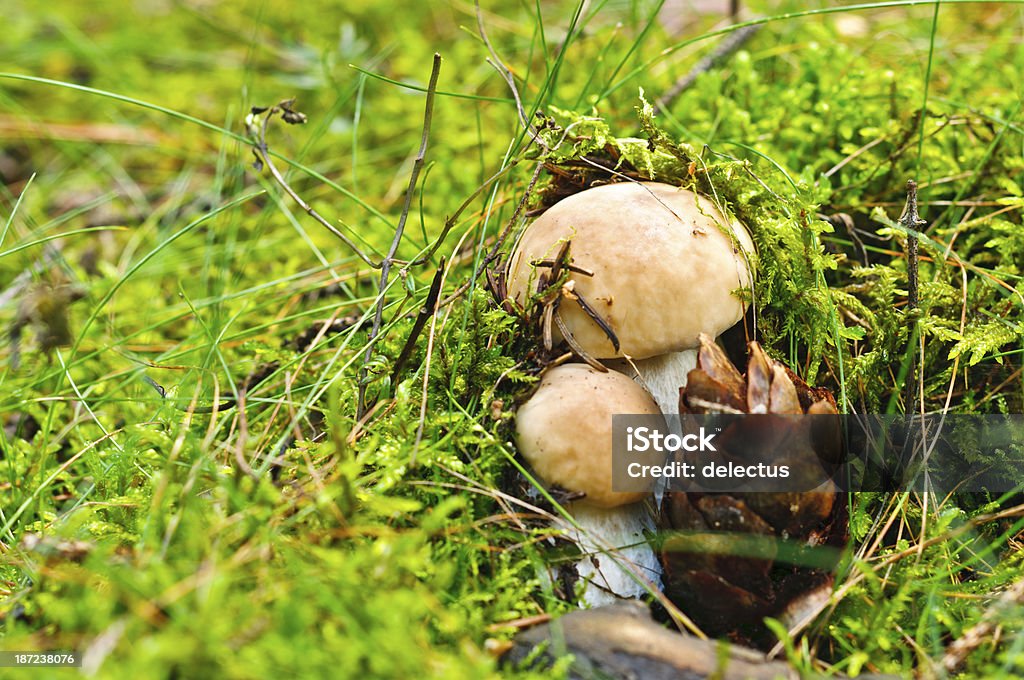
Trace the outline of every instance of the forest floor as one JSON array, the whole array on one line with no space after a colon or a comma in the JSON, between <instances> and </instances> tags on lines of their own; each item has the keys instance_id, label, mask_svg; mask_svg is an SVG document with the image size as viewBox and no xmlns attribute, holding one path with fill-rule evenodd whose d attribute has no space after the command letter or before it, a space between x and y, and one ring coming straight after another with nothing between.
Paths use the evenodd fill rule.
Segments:
<instances>
[{"instance_id":1,"label":"forest floor","mask_svg":"<svg viewBox=\"0 0 1024 680\"><path fill-rule=\"evenodd\" d=\"M468 3L206 2L50 2L43 13L27 0L9 1L0 49L0 275L0 507L0 649L77 651L87 674L105 678L404 677L528 677L564 673L501 666L497 656L525 621L575 608L543 573L553 559L549 527L508 495L522 469L513 441L514 406L534 381L536 331L493 304L482 266L499 264L537 195L527 191L541 160L550 168L615 145L611 139L665 136L693 151L690 176L712 178L739 211L756 211L758 341L810 383L832 389L844 413L1024 413L1024 80L1024 6L1018 3L924 2L827 3L751 2L733 19L724 6L698 0ZM811 627L783 640L781 656L803 671L1007 677L1024 673L1021 539L1024 519L1020 493L953 493L867 492L851 495L850 546L839 565L833 597ZM292 98L307 122L268 121L262 162L253 152L269 107ZM922 226L899 223L909 178L918 182ZM757 26L738 49L695 71L740 25ZM523 128L524 119L542 127L563 146L543 150ZM319 223L288 195L275 173L327 223ZM434 53L442 56L436 87L430 85ZM551 171L542 167L535 190L551 184ZM946 656L970 632L961 659ZM382 262L395 262L382 286ZM921 282L911 296L908 270Z\"/></svg>"}]
</instances>

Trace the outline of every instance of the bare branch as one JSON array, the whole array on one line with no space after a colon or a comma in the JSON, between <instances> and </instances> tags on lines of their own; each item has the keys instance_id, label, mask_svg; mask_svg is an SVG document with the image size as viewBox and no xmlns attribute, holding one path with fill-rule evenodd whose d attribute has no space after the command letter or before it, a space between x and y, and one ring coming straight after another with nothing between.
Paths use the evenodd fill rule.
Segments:
<instances>
[{"instance_id":1,"label":"bare branch","mask_svg":"<svg viewBox=\"0 0 1024 680\"><path fill-rule=\"evenodd\" d=\"M285 100L270 108L254 107L251 112L249 122L253 121L255 116L265 114L257 133L250 125L250 134L256 132L253 148L257 169L267 168L273 178L292 199L308 214L350 248L360 259L373 268L379 268L383 265L375 263L348 237L333 225L300 197L298 193L291 187L272 160L266 140L266 135L269 124L274 115L280 114L284 120L290 124L300 124L305 122L305 115L291 109L294 99Z\"/></svg>"},{"instance_id":2,"label":"bare branch","mask_svg":"<svg viewBox=\"0 0 1024 680\"><path fill-rule=\"evenodd\" d=\"M548 146L540 136L537 130L531 123L526 113L517 87L511 72L504 64L496 52L488 37L484 26L482 14L478 0L475 5L478 28L481 38L490 53L490 57L487 61L499 74L506 83L514 98L520 123L531 139L546 151L550 150Z\"/></svg>"},{"instance_id":3,"label":"bare branch","mask_svg":"<svg viewBox=\"0 0 1024 680\"><path fill-rule=\"evenodd\" d=\"M999 626L998 615L1009 609L1020 606L1024 601L1024 581L1017 581L1010 588L1003 592L982 617L980 621L966 631L946 648L946 652L941 661L942 665L947 672L954 673L961 667L970 655L996 635Z\"/></svg>"},{"instance_id":4,"label":"bare branch","mask_svg":"<svg viewBox=\"0 0 1024 680\"><path fill-rule=\"evenodd\" d=\"M436 271L427 296L417 315L416 319L404 346L392 369L392 384L397 385L403 368L411 355L417 340L429 318L435 313L438 307L438 301L445 270L445 262L443 258Z\"/></svg>"},{"instance_id":5,"label":"bare branch","mask_svg":"<svg viewBox=\"0 0 1024 680\"><path fill-rule=\"evenodd\" d=\"M480 10L480 4L478 0L474 3L476 7L476 27L480 34L480 38L490 54L487 63L494 68L509 87L515 100L515 109L519 117L519 122L530 137L547 149L547 144L538 136L536 128L530 124L522 104L522 99L519 95L519 89L515 85L515 79L492 45L483 26L483 14Z\"/></svg>"},{"instance_id":6,"label":"bare branch","mask_svg":"<svg viewBox=\"0 0 1024 680\"><path fill-rule=\"evenodd\" d=\"M680 95L692 86L700 75L717 67L736 52L760 30L762 23L740 27L726 37L711 54L701 60L689 71L683 76L677 80L664 96L657 100L656 105L663 112L668 111Z\"/></svg>"},{"instance_id":7,"label":"bare branch","mask_svg":"<svg viewBox=\"0 0 1024 680\"><path fill-rule=\"evenodd\" d=\"M367 408L366 399L366 381L367 365L371 360L374 341L379 333L382 324L386 290L395 255L401 242L420 173L424 162L433 115L433 108L441 62L441 55L435 52L426 97L422 135L419 149L414 161L403 207L390 248L381 264L381 273L373 324L368 336L368 342L364 357L364 362L360 371L358 409L358 417L362 417Z\"/></svg>"},{"instance_id":8,"label":"bare branch","mask_svg":"<svg viewBox=\"0 0 1024 680\"><path fill-rule=\"evenodd\" d=\"M916 313L919 303L919 241L916 234L927 222L919 217L918 209L917 182L911 178L906 185L907 197L903 212L898 223L907 230L907 261L908 285L907 314L911 317L908 338L910 343L914 342L918 334ZM911 357L904 388L904 408L906 413L912 412L912 405L915 401L917 363L916 358L917 348L912 347L908 349Z\"/></svg>"},{"instance_id":9,"label":"bare branch","mask_svg":"<svg viewBox=\"0 0 1024 680\"><path fill-rule=\"evenodd\" d=\"M908 264L908 309L916 309L919 303L919 293L918 270L919 261L918 250L919 242L915 233L928 222L920 218L918 211L917 183L912 179L907 181L907 198L903 213L897 222L908 230L907 250Z\"/></svg>"},{"instance_id":10,"label":"bare branch","mask_svg":"<svg viewBox=\"0 0 1024 680\"><path fill-rule=\"evenodd\" d=\"M471 203L478 198L483 191L505 175L518 163L518 159L513 159L503 168L490 177L467 197L453 214L447 218L441 232L432 245L424 255L411 262L407 266L417 266L425 263L434 255L458 220Z\"/></svg>"},{"instance_id":11,"label":"bare branch","mask_svg":"<svg viewBox=\"0 0 1024 680\"><path fill-rule=\"evenodd\" d=\"M462 284L459 288L440 303L441 308L446 306L462 295L500 255L501 249L517 224L527 205L543 168L543 163L537 163L527 188L502 232L498 237L491 249L483 259L469 280Z\"/></svg>"}]
</instances>

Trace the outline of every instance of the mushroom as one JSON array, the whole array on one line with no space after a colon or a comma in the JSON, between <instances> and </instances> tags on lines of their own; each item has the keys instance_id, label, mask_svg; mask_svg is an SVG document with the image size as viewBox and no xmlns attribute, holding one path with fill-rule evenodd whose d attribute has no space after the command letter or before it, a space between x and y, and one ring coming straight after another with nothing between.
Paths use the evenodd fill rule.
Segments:
<instances>
[{"instance_id":1,"label":"mushroom","mask_svg":"<svg viewBox=\"0 0 1024 680\"><path fill-rule=\"evenodd\" d=\"M533 396L519 408L516 421L518 449L544 483L582 494L581 500L565 504L578 526L567 533L579 546L585 557L575 565L578 576L587 582L582 601L592 606L611 603L620 598L639 597L647 591L623 563L629 561L660 588L660 563L644 537L644 530L653 528L650 510L642 501L650 495L648 488L638 491L615 491L612 484L613 414L629 414L661 417L657 405L642 387L620 373L599 371L585 364L564 364L547 370Z\"/></svg>"},{"instance_id":2,"label":"mushroom","mask_svg":"<svg viewBox=\"0 0 1024 680\"><path fill-rule=\"evenodd\" d=\"M569 278L562 287L565 300L554 311L560 335L594 359L619 360L610 364L619 371L632 365L665 414L678 414L678 395L689 371L695 368L700 334L718 335L742 319L746 306L736 292L750 286L754 246L744 226L726 218L710 199L683 188L656 182L626 182L594 187L564 199L547 210L525 230L510 259L507 279L509 296L523 306L537 290L538 270L549 265L569 241Z\"/></svg>"}]
</instances>

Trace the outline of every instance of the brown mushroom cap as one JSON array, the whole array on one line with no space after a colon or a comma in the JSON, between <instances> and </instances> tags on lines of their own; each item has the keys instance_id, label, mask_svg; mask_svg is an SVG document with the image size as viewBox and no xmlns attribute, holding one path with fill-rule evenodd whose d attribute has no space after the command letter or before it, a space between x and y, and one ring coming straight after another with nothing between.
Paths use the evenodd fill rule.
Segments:
<instances>
[{"instance_id":1,"label":"brown mushroom cap","mask_svg":"<svg viewBox=\"0 0 1024 680\"><path fill-rule=\"evenodd\" d=\"M656 415L660 413L657 405L645 390L626 376L612 371L602 373L584 364L565 364L546 371L534 395L519 408L516 419L518 448L536 472L546 483L585 493L585 502L599 507L608 508L639 501L648 494L633 492L616 492L612 490L612 415L617 414Z\"/></svg>"},{"instance_id":2,"label":"brown mushroom cap","mask_svg":"<svg viewBox=\"0 0 1024 680\"><path fill-rule=\"evenodd\" d=\"M565 299L558 308L566 325L578 343L595 358L609 359L626 355L639 359L699 346L699 333L718 335L741 319L745 305L732 292L752 284L747 262L753 258L754 246L743 225L725 219L711 199L669 184L624 182L592 188L569 197L552 206L525 230L509 263L508 288L510 296L522 305L536 289L539 269L532 263L554 257L562 242L571 238L570 254L574 265L595 273L592 277L573 272L574 288L609 325L621 341L617 353L603 329L574 302Z\"/></svg>"}]
</instances>

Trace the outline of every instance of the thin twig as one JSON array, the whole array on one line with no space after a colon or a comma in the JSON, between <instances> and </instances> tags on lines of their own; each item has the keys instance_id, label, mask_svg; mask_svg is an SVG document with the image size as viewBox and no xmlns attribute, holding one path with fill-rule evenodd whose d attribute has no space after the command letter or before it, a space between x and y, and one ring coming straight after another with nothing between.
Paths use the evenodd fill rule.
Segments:
<instances>
[{"instance_id":1,"label":"thin twig","mask_svg":"<svg viewBox=\"0 0 1024 680\"><path fill-rule=\"evenodd\" d=\"M928 222L920 218L918 211L917 184L913 179L907 181L907 198L903 213L898 222L908 230L907 254L908 258L908 308L916 309L919 303L918 266L918 238L913 234Z\"/></svg>"},{"instance_id":2,"label":"thin twig","mask_svg":"<svg viewBox=\"0 0 1024 680\"><path fill-rule=\"evenodd\" d=\"M429 251L411 264L420 264L432 257L456 222L463 211L487 188L511 170L519 161L531 144L535 143L548 153L551 149L528 119L512 73L503 63L490 42L485 30L479 2L475 4L479 33L491 56L487 61L492 67L496 69L509 88L515 100L518 117L530 140L520 152L520 156L509 161L507 165L493 175L470 195L446 222L439 237ZM517 221L540 175L544 163L538 163L523 198L494 246L474 273L471 279L451 295L441 302L441 306L446 306L463 294L468 288L498 256L501 247Z\"/></svg>"},{"instance_id":3,"label":"thin twig","mask_svg":"<svg viewBox=\"0 0 1024 680\"><path fill-rule=\"evenodd\" d=\"M603 373L609 369L599 362L580 345L566 325L558 309L557 301L552 306L555 324L560 332L566 343L575 354L596 370Z\"/></svg>"},{"instance_id":4,"label":"thin twig","mask_svg":"<svg viewBox=\"0 0 1024 680\"><path fill-rule=\"evenodd\" d=\"M490 55L487 61L499 74L505 82L513 96L519 120L530 140L526 147L535 142L544 152L550 152L551 148L540 135L536 127L532 125L526 113L513 75L508 67L501 60L489 39L484 26L483 17L479 1L474 3L479 34ZM517 224L530 198L544 166L544 162L538 162L526 190L511 218L491 249L474 272L470 279L442 301L439 306L446 306L463 295L499 256L503 245ZM465 208L485 187L491 184L518 162L517 157L491 178L467 199L452 218L448 219L441 236L426 258L430 257L453 226L456 218ZM569 132L567 128L556 146L560 145Z\"/></svg>"},{"instance_id":5,"label":"thin twig","mask_svg":"<svg viewBox=\"0 0 1024 680\"><path fill-rule=\"evenodd\" d=\"M567 263L563 265L567 270L590 277L594 277L594 271L574 265L571 263ZM534 267L553 267L556 262L552 259L540 259L538 260L533 260L530 264Z\"/></svg>"},{"instance_id":6,"label":"thin twig","mask_svg":"<svg viewBox=\"0 0 1024 680\"><path fill-rule=\"evenodd\" d=\"M501 249L517 224L527 205L544 166L540 161L536 166L526 189L505 227L490 250L481 262L469 280L460 286L457 290L442 301L440 306L446 306L462 295L500 255Z\"/></svg>"},{"instance_id":7,"label":"thin twig","mask_svg":"<svg viewBox=\"0 0 1024 680\"><path fill-rule=\"evenodd\" d=\"M516 158L511 160L506 166L494 174L474 190L446 220L441 232L427 251L421 256L409 263L409 267L423 264L430 260L442 244L463 213L480 195L486 189L509 172L520 161Z\"/></svg>"},{"instance_id":8,"label":"thin twig","mask_svg":"<svg viewBox=\"0 0 1024 680\"><path fill-rule=\"evenodd\" d=\"M537 130L531 123L525 112L521 97L510 69L501 61L489 39L485 30L479 0L476 0L475 6L478 29L481 38L491 56L486 60L499 74L506 83L514 98L520 123L531 139L547 151L551 150L540 136Z\"/></svg>"},{"instance_id":9,"label":"thin twig","mask_svg":"<svg viewBox=\"0 0 1024 680\"><path fill-rule=\"evenodd\" d=\"M445 261L443 258L434 276L427 296L418 313L412 329L401 352L395 362L392 371L391 381L392 385L397 385L403 368L411 355L417 340L429 318L435 313L445 270Z\"/></svg>"},{"instance_id":10,"label":"thin twig","mask_svg":"<svg viewBox=\"0 0 1024 680\"><path fill-rule=\"evenodd\" d=\"M383 263L374 263L352 240L339 230L307 203L302 198L288 183L272 160L266 140L266 134L270 121L276 113L280 113L283 119L290 124L305 123L305 116L291 109L294 100L285 100L268 109L257 107L253 108L251 116L264 114L253 148L253 152L257 160L257 168L267 167L274 179L284 190L303 210L344 243L364 262L374 268L382 267Z\"/></svg>"},{"instance_id":11,"label":"thin twig","mask_svg":"<svg viewBox=\"0 0 1024 680\"><path fill-rule=\"evenodd\" d=\"M253 469L245 457L245 448L249 433L245 399L247 393L244 385L238 394L238 404L239 408L237 412L239 427L237 441L233 447L235 460L239 470L251 478L259 481L259 476Z\"/></svg>"},{"instance_id":12,"label":"thin twig","mask_svg":"<svg viewBox=\"0 0 1024 680\"><path fill-rule=\"evenodd\" d=\"M916 311L919 305L919 243L916 232L927 223L919 217L918 208L917 183L911 178L906 185L907 195L905 207L898 223L907 230L907 260L908 282L907 314L910 318L909 338L913 339L917 331L917 322ZM912 351L910 364L904 387L904 411L910 414L916 386L916 351Z\"/></svg>"},{"instance_id":13,"label":"thin twig","mask_svg":"<svg viewBox=\"0 0 1024 680\"><path fill-rule=\"evenodd\" d=\"M382 324L386 290L391 269L394 262L394 258L404 234L404 229L425 157L433 115L433 107L441 63L441 55L435 52L427 90L421 143L413 165L403 207L391 245L381 264L381 273L373 323L368 336L368 342L359 376L358 418L366 412L366 387L367 365L371 360L373 349L373 342L379 333Z\"/></svg>"},{"instance_id":14,"label":"thin twig","mask_svg":"<svg viewBox=\"0 0 1024 680\"><path fill-rule=\"evenodd\" d=\"M949 673L954 673L959 669L970 655L984 644L995 632L999 625L998 615L1008 609L1024 603L1024 581L1017 581L997 599L995 603L985 612L980 621L966 631L946 648L946 652L941 661L943 667Z\"/></svg>"},{"instance_id":15,"label":"thin twig","mask_svg":"<svg viewBox=\"0 0 1024 680\"><path fill-rule=\"evenodd\" d=\"M616 334L609 324L586 300L578 291L573 290L567 297L576 302L581 309L586 313L591 320L595 322L604 333L617 353L620 349L620 342Z\"/></svg>"},{"instance_id":16,"label":"thin twig","mask_svg":"<svg viewBox=\"0 0 1024 680\"><path fill-rule=\"evenodd\" d=\"M441 307L436 301L433 310L429 316L430 322L430 330L427 337L427 345L424 366L422 388L422 393L418 423L412 452L410 457L409 468L416 468L418 452L423 439L429 395L430 370L437 328L437 312ZM439 289L443 287L448 271L447 267L443 266L438 269L441 273L440 281L438 285Z\"/></svg>"},{"instance_id":17,"label":"thin twig","mask_svg":"<svg viewBox=\"0 0 1024 680\"><path fill-rule=\"evenodd\" d=\"M692 86L700 75L718 66L736 52L760 30L762 23L740 27L728 35L711 54L701 60L688 72L676 81L664 96L656 101L656 106L663 112L668 111L680 95Z\"/></svg>"}]
</instances>

